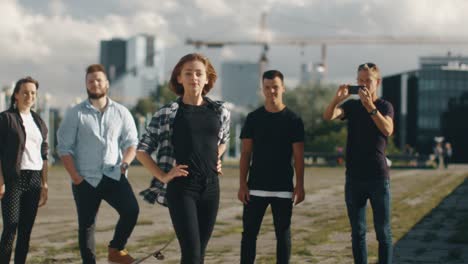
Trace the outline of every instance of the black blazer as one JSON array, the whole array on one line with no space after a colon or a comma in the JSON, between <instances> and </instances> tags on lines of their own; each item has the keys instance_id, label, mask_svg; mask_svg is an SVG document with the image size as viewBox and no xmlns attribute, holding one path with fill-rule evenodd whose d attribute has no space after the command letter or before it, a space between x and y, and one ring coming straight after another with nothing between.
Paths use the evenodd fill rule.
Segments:
<instances>
[{"instance_id":1,"label":"black blazer","mask_svg":"<svg viewBox=\"0 0 468 264\"><path fill-rule=\"evenodd\" d=\"M17 109L8 109L0 114L0 157L4 179L6 184L16 181L20 174L20 166L25 146L26 133L23 124L21 116ZM37 113L30 111L33 119L41 132L43 138L43 142L41 146L41 155L43 160L47 160L48 147L47 138L48 130L46 125Z\"/></svg>"}]
</instances>

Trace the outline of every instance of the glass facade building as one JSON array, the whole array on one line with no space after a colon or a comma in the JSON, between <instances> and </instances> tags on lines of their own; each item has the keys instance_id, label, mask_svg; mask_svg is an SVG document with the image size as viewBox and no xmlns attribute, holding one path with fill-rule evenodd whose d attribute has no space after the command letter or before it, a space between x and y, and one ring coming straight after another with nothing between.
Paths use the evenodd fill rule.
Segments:
<instances>
[{"instance_id":1,"label":"glass facade building","mask_svg":"<svg viewBox=\"0 0 468 264\"><path fill-rule=\"evenodd\" d=\"M442 134L446 137L447 141L453 145L453 153L452 162L468 162L468 138L467 134L468 130L468 122L463 122L466 118L466 114L468 113L468 93L464 92L460 97L456 99L454 98L449 101L448 105L448 109L442 114L441 123Z\"/></svg>"},{"instance_id":2,"label":"glass facade building","mask_svg":"<svg viewBox=\"0 0 468 264\"><path fill-rule=\"evenodd\" d=\"M432 152L434 141L434 137L443 136L448 141L450 141L449 131L442 129L442 120L443 114L449 110L449 102L456 100L464 94L468 92L468 70L465 63L468 63L468 58L464 57L425 57L420 59L420 63L421 69L414 71L406 72L390 76L384 77L382 83L382 91L383 98L388 100L394 105L395 111L395 143L401 148L407 144L415 147L418 152L427 154ZM456 155L463 155L459 151ZM468 155L465 155L466 158L468 162ZM458 147L454 144L454 149ZM468 154L467 150L464 154ZM468 134L468 129L465 133Z\"/></svg>"},{"instance_id":3,"label":"glass facade building","mask_svg":"<svg viewBox=\"0 0 468 264\"><path fill-rule=\"evenodd\" d=\"M459 98L464 92L468 92L468 71L454 70L436 70L429 69L427 70L421 70L419 85L419 101L418 110L419 114L417 124L421 135L420 142L428 142L435 136L442 135L441 126L441 117L444 112L448 110L448 105L450 100Z\"/></svg>"},{"instance_id":4,"label":"glass facade building","mask_svg":"<svg viewBox=\"0 0 468 264\"><path fill-rule=\"evenodd\" d=\"M108 77L111 83L125 73L126 69L126 53L127 45L126 40L120 39L113 39L109 40L104 40L100 42L100 62L104 67L108 73Z\"/></svg>"}]
</instances>

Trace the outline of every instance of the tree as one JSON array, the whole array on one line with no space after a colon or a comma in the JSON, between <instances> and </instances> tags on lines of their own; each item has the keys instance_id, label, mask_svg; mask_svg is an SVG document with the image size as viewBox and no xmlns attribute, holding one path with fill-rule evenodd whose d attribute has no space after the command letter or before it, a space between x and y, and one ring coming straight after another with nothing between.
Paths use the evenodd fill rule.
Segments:
<instances>
[{"instance_id":1,"label":"tree","mask_svg":"<svg viewBox=\"0 0 468 264\"><path fill-rule=\"evenodd\" d=\"M137 102L137 104L133 107L131 111L134 116L140 115L141 116L146 116L147 113L154 113L158 109L164 105L176 99L178 97L169 89L169 83L165 82L164 84L159 84L155 90L147 97L140 98Z\"/></svg>"},{"instance_id":2,"label":"tree","mask_svg":"<svg viewBox=\"0 0 468 264\"><path fill-rule=\"evenodd\" d=\"M157 104L153 98L151 97L143 97L145 98L140 98L137 102L137 104L131 110L132 114L135 116L139 115L142 116L146 116L146 113L153 113L155 112L157 108Z\"/></svg>"},{"instance_id":3,"label":"tree","mask_svg":"<svg viewBox=\"0 0 468 264\"><path fill-rule=\"evenodd\" d=\"M164 106L164 105L169 103L177 98L177 95L171 90L168 82L165 82L157 87L156 91L154 91L151 95L157 103L158 104L158 108Z\"/></svg>"},{"instance_id":4,"label":"tree","mask_svg":"<svg viewBox=\"0 0 468 264\"><path fill-rule=\"evenodd\" d=\"M289 90L284 94L284 101L287 106L301 116L304 123L305 135L305 151L312 152L336 152L337 147L345 148L347 136L346 122L334 122L324 121L322 117L323 113L335 94L338 85L332 84L322 85L313 84L309 85L304 85L300 86L295 89ZM389 137L387 148L387 153L395 154L400 152L393 142L393 138Z\"/></svg>"},{"instance_id":5,"label":"tree","mask_svg":"<svg viewBox=\"0 0 468 264\"><path fill-rule=\"evenodd\" d=\"M287 106L300 115L304 123L305 135L305 150L312 152L334 152L336 147L339 146L343 147L346 140L346 133L342 139L343 134L344 122L324 122L322 115L325 108L334 96L336 89L336 85L331 84L325 85L311 84L313 85L303 85L291 90L286 91L284 95L284 101Z\"/></svg>"},{"instance_id":6,"label":"tree","mask_svg":"<svg viewBox=\"0 0 468 264\"><path fill-rule=\"evenodd\" d=\"M322 122L312 135L309 135L307 143L309 151L316 152L336 152L338 147L344 149L346 145L347 134L347 130L345 126L345 122Z\"/></svg>"}]
</instances>

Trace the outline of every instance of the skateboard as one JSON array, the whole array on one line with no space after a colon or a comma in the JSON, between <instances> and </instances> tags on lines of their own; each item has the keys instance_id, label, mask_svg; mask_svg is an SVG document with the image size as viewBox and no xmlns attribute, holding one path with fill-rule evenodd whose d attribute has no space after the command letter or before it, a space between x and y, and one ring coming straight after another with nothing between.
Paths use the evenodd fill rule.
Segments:
<instances>
[{"instance_id":1,"label":"skateboard","mask_svg":"<svg viewBox=\"0 0 468 264\"><path fill-rule=\"evenodd\" d=\"M143 262L148 259L152 257L156 258L158 260L164 260L165 257L162 252L165 249L175 240L175 235L174 237L164 244L164 246L144 256L133 261L132 264L138 264Z\"/></svg>"}]
</instances>

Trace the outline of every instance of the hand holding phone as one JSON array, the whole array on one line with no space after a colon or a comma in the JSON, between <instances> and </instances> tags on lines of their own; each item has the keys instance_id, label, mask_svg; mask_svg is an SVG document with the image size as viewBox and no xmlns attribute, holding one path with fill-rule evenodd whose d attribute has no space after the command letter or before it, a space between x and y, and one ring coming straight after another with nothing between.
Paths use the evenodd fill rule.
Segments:
<instances>
[{"instance_id":1,"label":"hand holding phone","mask_svg":"<svg viewBox=\"0 0 468 264\"><path fill-rule=\"evenodd\" d=\"M351 94L358 94L360 88L361 89L365 87L361 85L349 85L348 88L348 93Z\"/></svg>"}]
</instances>

